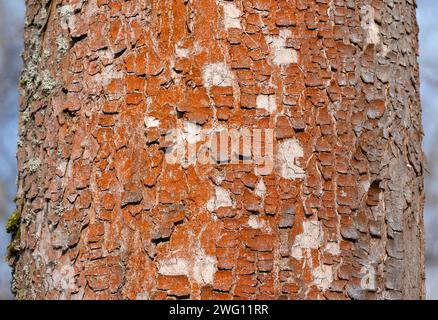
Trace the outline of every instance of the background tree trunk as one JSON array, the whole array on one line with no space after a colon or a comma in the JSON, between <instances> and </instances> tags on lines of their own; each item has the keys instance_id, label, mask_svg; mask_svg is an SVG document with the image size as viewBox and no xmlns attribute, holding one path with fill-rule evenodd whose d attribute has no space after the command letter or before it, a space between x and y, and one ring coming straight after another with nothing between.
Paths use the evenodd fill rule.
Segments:
<instances>
[{"instance_id":1,"label":"background tree trunk","mask_svg":"<svg viewBox=\"0 0 438 320\"><path fill-rule=\"evenodd\" d=\"M245 298L329 299L424 298L423 175L422 131L418 87L417 30L414 0L280 0L205 1L161 0L118 1L114 0L28 0L21 101L18 164L17 223L11 218L9 230L15 236L10 248L10 261L13 266L13 286L18 298L77 299ZM199 151L215 132L241 128L243 147L222 153L211 162L170 161L168 156L184 147ZM255 147L260 132L264 154L258 156ZM177 132L178 140L168 139L171 131Z\"/></svg>"}]
</instances>

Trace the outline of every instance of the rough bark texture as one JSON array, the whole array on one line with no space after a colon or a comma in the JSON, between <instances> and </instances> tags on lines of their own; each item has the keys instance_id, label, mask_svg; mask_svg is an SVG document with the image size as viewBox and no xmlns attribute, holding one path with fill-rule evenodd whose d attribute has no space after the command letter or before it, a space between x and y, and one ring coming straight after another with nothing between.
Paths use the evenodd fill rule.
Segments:
<instances>
[{"instance_id":1,"label":"rough bark texture","mask_svg":"<svg viewBox=\"0 0 438 320\"><path fill-rule=\"evenodd\" d=\"M9 249L17 298L116 299L209 298L363 299L424 298L423 173L422 133L418 84L418 47L414 0L243 0L239 1L187 0L28 0L26 21L18 151L17 225L9 228L16 238ZM234 154L240 163L231 163L226 154L212 163L169 163L164 154L183 145L199 149L206 136L232 128L248 128L247 135L255 141L259 131L266 138L273 131L272 143L262 139L263 148L273 147L273 171L260 170L267 159L242 146ZM167 136L170 129L178 129L182 138L172 145Z\"/></svg>"}]
</instances>

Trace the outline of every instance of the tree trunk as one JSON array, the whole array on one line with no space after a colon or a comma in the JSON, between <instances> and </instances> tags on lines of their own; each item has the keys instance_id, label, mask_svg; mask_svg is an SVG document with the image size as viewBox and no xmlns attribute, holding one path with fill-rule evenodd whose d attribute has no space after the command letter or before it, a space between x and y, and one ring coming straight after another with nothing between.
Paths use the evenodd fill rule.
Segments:
<instances>
[{"instance_id":1,"label":"tree trunk","mask_svg":"<svg viewBox=\"0 0 438 320\"><path fill-rule=\"evenodd\" d=\"M255 299L374 299L424 298L423 175L422 131L419 96L417 25L415 15L415 0L244 0L240 1L146 0L28 0L19 130L17 211L8 228L14 237L8 256L13 267L13 287L18 298L45 299L150 299L179 298L202 299L222 298Z\"/></svg>"}]
</instances>

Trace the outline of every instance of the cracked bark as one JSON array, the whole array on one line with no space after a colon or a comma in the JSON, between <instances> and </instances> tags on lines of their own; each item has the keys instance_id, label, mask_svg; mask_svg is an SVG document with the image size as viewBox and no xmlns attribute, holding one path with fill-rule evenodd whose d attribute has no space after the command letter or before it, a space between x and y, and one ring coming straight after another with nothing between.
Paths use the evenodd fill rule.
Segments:
<instances>
[{"instance_id":1,"label":"cracked bark","mask_svg":"<svg viewBox=\"0 0 438 320\"><path fill-rule=\"evenodd\" d=\"M423 189L423 166L421 114L419 95L417 26L414 0L353 1L305 0L180 1L54 0L28 0L27 5L19 124L17 209L22 216L9 257L13 268L13 288L18 298L43 299L147 299L182 298L201 299L226 298L253 299L377 299L424 298ZM165 134L189 123L194 130L250 128L249 135L257 135L254 129L273 130L273 146L276 162L272 172L262 172L256 163L244 163L252 151L238 150L239 164L220 162L188 165L167 163L164 152L170 147Z\"/></svg>"}]
</instances>

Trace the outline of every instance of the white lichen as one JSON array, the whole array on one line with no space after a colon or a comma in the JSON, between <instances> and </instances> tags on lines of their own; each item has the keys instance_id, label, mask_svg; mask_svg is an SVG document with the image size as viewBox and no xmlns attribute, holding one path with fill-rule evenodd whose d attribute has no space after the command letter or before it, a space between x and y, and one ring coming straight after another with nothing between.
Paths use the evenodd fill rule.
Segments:
<instances>
[{"instance_id":1,"label":"white lichen","mask_svg":"<svg viewBox=\"0 0 438 320\"><path fill-rule=\"evenodd\" d=\"M341 253L339 245L337 242L328 242L324 250L326 252L331 254L335 256L337 256Z\"/></svg>"},{"instance_id":2,"label":"white lichen","mask_svg":"<svg viewBox=\"0 0 438 320\"><path fill-rule=\"evenodd\" d=\"M112 80L117 79L123 79L124 75L123 71L117 69L117 67L113 64L104 67L100 73L96 74L93 78L95 78L97 82L103 85L104 86L106 86L111 83ZM109 53L108 49L106 52Z\"/></svg>"},{"instance_id":3,"label":"white lichen","mask_svg":"<svg viewBox=\"0 0 438 320\"><path fill-rule=\"evenodd\" d=\"M302 249L315 249L319 248L322 241L322 233L320 229L320 223L317 221L303 221L303 231L301 234L297 235L295 240L291 249L291 254L294 258L298 259L302 259Z\"/></svg>"},{"instance_id":4,"label":"white lichen","mask_svg":"<svg viewBox=\"0 0 438 320\"><path fill-rule=\"evenodd\" d=\"M67 263L62 265L59 269L55 267L55 269L52 273L53 286L61 292L62 292L62 298L66 298L65 294L75 288L76 281L75 280L75 272L74 267L69 263Z\"/></svg>"},{"instance_id":5,"label":"white lichen","mask_svg":"<svg viewBox=\"0 0 438 320\"><path fill-rule=\"evenodd\" d=\"M32 173L37 172L41 165L41 160L37 158L31 158L28 162L28 166L30 173Z\"/></svg>"},{"instance_id":6,"label":"white lichen","mask_svg":"<svg viewBox=\"0 0 438 320\"><path fill-rule=\"evenodd\" d=\"M360 10L361 23L361 27L365 32L365 40L366 44L378 44L380 41L380 31L379 27L375 21L375 9L370 5L368 4L361 7Z\"/></svg>"},{"instance_id":7,"label":"white lichen","mask_svg":"<svg viewBox=\"0 0 438 320\"><path fill-rule=\"evenodd\" d=\"M271 95L259 94L256 99L256 104L257 108L262 109L264 109L271 113L273 113L275 112L277 108L276 103L276 97L275 95Z\"/></svg>"},{"instance_id":8,"label":"white lichen","mask_svg":"<svg viewBox=\"0 0 438 320\"><path fill-rule=\"evenodd\" d=\"M360 272L361 278L360 285L363 290L371 291L375 291L376 289L376 272L375 268L371 265L366 265L361 268Z\"/></svg>"},{"instance_id":9,"label":"white lichen","mask_svg":"<svg viewBox=\"0 0 438 320\"><path fill-rule=\"evenodd\" d=\"M280 143L278 147L277 158L278 165L279 171L280 176L286 179L301 179L305 177L305 171L296 164L296 160L304 155L303 149L298 140L293 138L291 139L287 139Z\"/></svg>"},{"instance_id":10,"label":"white lichen","mask_svg":"<svg viewBox=\"0 0 438 320\"><path fill-rule=\"evenodd\" d=\"M333 271L331 266L323 265L316 267L312 270L313 282L319 289L324 290L328 289L330 286L333 280Z\"/></svg>"},{"instance_id":11,"label":"white lichen","mask_svg":"<svg viewBox=\"0 0 438 320\"><path fill-rule=\"evenodd\" d=\"M233 75L230 68L226 63L222 62L218 62L216 63L206 64L203 69L202 75L203 83L204 87L209 88L213 86L231 86L233 82Z\"/></svg>"},{"instance_id":12,"label":"white lichen","mask_svg":"<svg viewBox=\"0 0 438 320\"><path fill-rule=\"evenodd\" d=\"M57 50L59 56L64 54L65 53L66 53L69 48L69 42L64 38L65 37L59 36L56 38Z\"/></svg>"},{"instance_id":13,"label":"white lichen","mask_svg":"<svg viewBox=\"0 0 438 320\"><path fill-rule=\"evenodd\" d=\"M209 200L207 203L207 210L211 212L221 207L229 207L233 206L233 200L232 202L230 191L218 186L215 186L214 194L213 195Z\"/></svg>"},{"instance_id":14,"label":"white lichen","mask_svg":"<svg viewBox=\"0 0 438 320\"><path fill-rule=\"evenodd\" d=\"M242 29L241 25L240 18L242 15L241 9L237 8L235 4L231 2L224 2L220 5L222 5L224 13L224 23L225 29L235 28Z\"/></svg>"},{"instance_id":15,"label":"white lichen","mask_svg":"<svg viewBox=\"0 0 438 320\"><path fill-rule=\"evenodd\" d=\"M199 244L197 245L191 254L194 258L189 260L184 258L178 257L167 259L162 261L158 261L158 273L164 275L176 276L177 275L184 275L192 279L201 285L205 285L213 283L214 277L216 270L217 261L216 257L206 254Z\"/></svg>"},{"instance_id":16,"label":"white lichen","mask_svg":"<svg viewBox=\"0 0 438 320\"><path fill-rule=\"evenodd\" d=\"M175 257L176 258L171 258L166 260L160 261L158 261L158 273L164 275L187 275L188 273L189 267L189 263L186 259Z\"/></svg>"},{"instance_id":17,"label":"white lichen","mask_svg":"<svg viewBox=\"0 0 438 320\"><path fill-rule=\"evenodd\" d=\"M52 77L49 71L45 70L46 71L43 71L40 78L41 84L41 88L44 92L48 93L55 88L56 84L56 82Z\"/></svg>"},{"instance_id":18,"label":"white lichen","mask_svg":"<svg viewBox=\"0 0 438 320\"><path fill-rule=\"evenodd\" d=\"M198 142L202 141L206 138L201 126L194 122L182 120L178 120L177 129L169 131L165 136L165 140L170 146L166 151L165 158L167 163L172 164L178 163L184 167L189 165L193 165L199 160L197 151L198 145L197 147Z\"/></svg>"},{"instance_id":19,"label":"white lichen","mask_svg":"<svg viewBox=\"0 0 438 320\"><path fill-rule=\"evenodd\" d=\"M160 123L159 119L149 116L145 116L144 119L144 123L147 128L159 127Z\"/></svg>"},{"instance_id":20,"label":"white lichen","mask_svg":"<svg viewBox=\"0 0 438 320\"><path fill-rule=\"evenodd\" d=\"M247 222L250 227L254 229L268 229L268 227L265 220L264 220L257 216L253 215L252 215L248 218L248 222Z\"/></svg>"},{"instance_id":21,"label":"white lichen","mask_svg":"<svg viewBox=\"0 0 438 320\"><path fill-rule=\"evenodd\" d=\"M138 300L150 300L150 296L149 295L147 292L141 292L137 293L137 294L135 299Z\"/></svg>"},{"instance_id":22,"label":"white lichen","mask_svg":"<svg viewBox=\"0 0 438 320\"><path fill-rule=\"evenodd\" d=\"M190 53L190 50L186 48L176 47L175 50L175 56L178 58L188 58Z\"/></svg>"},{"instance_id":23,"label":"white lichen","mask_svg":"<svg viewBox=\"0 0 438 320\"><path fill-rule=\"evenodd\" d=\"M261 178L257 183L254 191L256 195L262 198L264 198L264 197L266 193L266 187L263 178Z\"/></svg>"},{"instance_id":24,"label":"white lichen","mask_svg":"<svg viewBox=\"0 0 438 320\"><path fill-rule=\"evenodd\" d=\"M194 262L192 268L192 276L195 281L199 284L203 285L212 284L214 280L214 275L216 271L217 260L215 256L207 255L201 247L199 246L196 251L195 256Z\"/></svg>"},{"instance_id":25,"label":"white lichen","mask_svg":"<svg viewBox=\"0 0 438 320\"><path fill-rule=\"evenodd\" d=\"M285 65L299 62L298 61L298 57L297 53L294 49L286 47L286 42L287 38L291 37L291 30L284 29L280 31L279 36L272 36L268 38L269 43L271 48L271 52L273 57L273 63L277 65Z\"/></svg>"}]
</instances>

